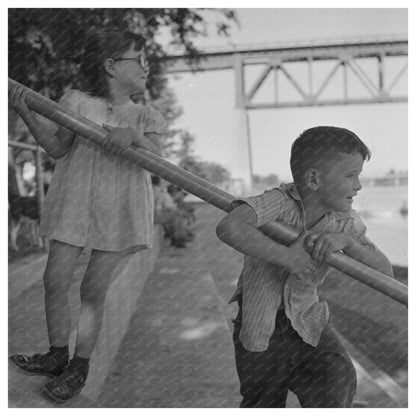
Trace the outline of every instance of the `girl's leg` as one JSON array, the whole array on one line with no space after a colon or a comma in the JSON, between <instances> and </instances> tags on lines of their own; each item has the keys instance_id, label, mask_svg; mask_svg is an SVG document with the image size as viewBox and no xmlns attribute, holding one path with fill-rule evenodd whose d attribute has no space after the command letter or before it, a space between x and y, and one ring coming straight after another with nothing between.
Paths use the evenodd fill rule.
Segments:
<instances>
[{"instance_id":1,"label":"girl's leg","mask_svg":"<svg viewBox=\"0 0 416 416\"><path fill-rule=\"evenodd\" d=\"M70 313L68 301L68 292L77 258L81 254L82 248L72 246L52 239L46 268L44 274L45 300L46 318L48 330L50 346L50 350L45 354L37 354L30 356L19 354L12 355L10 358L12 362L16 364L18 368L27 374L32 375L38 375L59 376L64 370L68 362L68 345L70 329Z\"/></svg>"},{"instance_id":2,"label":"girl's leg","mask_svg":"<svg viewBox=\"0 0 416 416\"><path fill-rule=\"evenodd\" d=\"M75 356L86 358L90 357L94 349L103 318L105 298L109 287L114 277L114 271L121 258L126 255L115 252L110 252L93 250L91 256L80 290L81 300L81 310L78 325L77 338L75 352Z\"/></svg>"},{"instance_id":3,"label":"girl's leg","mask_svg":"<svg viewBox=\"0 0 416 416\"><path fill-rule=\"evenodd\" d=\"M104 309L104 304L107 292L112 280L116 266L123 255L120 253L92 250L91 257L85 275L81 284L80 292L81 296L81 310L78 325L75 353L74 357L67 368L60 376L49 382L45 386L45 393L58 402L65 402L80 392L85 385L89 369L89 359L95 346L99 331L101 327Z\"/></svg>"},{"instance_id":4,"label":"girl's leg","mask_svg":"<svg viewBox=\"0 0 416 416\"><path fill-rule=\"evenodd\" d=\"M50 249L47 263L44 274L45 302L45 308L47 325L50 345L56 347L63 347L68 345L70 332L71 321L68 294L74 271L77 260L83 248L74 246L54 240L51 240Z\"/></svg>"}]
</instances>

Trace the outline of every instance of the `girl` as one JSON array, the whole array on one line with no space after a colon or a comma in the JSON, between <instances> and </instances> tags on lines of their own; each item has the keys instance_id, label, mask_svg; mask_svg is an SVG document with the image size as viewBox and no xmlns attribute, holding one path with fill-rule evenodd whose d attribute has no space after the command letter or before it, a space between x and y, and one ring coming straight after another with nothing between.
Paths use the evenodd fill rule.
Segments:
<instances>
[{"instance_id":1,"label":"girl","mask_svg":"<svg viewBox=\"0 0 416 416\"><path fill-rule=\"evenodd\" d=\"M132 162L118 155L131 146L140 146L160 155L158 138L167 126L161 114L148 106L136 105L129 97L144 92L148 73L148 67L144 51L145 39L129 32L120 33L113 30L94 31L87 37L82 68L86 83L85 91L68 90L60 100L60 104L109 129L108 141L102 148L62 127L54 134L40 123L25 104L25 90L19 87L9 90L9 99L12 106L22 118L37 141L49 155L57 159L54 175L45 201L41 223L41 233L51 239L49 256L44 274L45 307L50 349L46 354L27 355L12 355L11 360L27 374L55 376L45 387L45 392L56 401L63 402L80 392L86 383L90 357L94 349L102 322L105 297L113 278L113 272L120 260L127 254L152 246L153 200L150 174ZM68 345L71 325L68 293L76 262L84 247L92 248L91 257L80 288L81 306L74 357L69 363Z\"/></svg>"}]
</instances>

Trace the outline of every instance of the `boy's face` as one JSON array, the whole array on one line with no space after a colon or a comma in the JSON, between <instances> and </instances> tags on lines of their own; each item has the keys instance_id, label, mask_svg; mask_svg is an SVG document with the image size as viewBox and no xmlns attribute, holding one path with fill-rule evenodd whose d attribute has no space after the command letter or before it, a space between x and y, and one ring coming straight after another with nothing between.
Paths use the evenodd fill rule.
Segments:
<instances>
[{"instance_id":1,"label":"boy's face","mask_svg":"<svg viewBox=\"0 0 416 416\"><path fill-rule=\"evenodd\" d=\"M364 158L360 153L355 152L350 154L346 153L338 153L323 163L319 170L319 184L316 195L320 203L326 210L348 211L352 208L353 199L362 187L359 180L359 176L363 168Z\"/></svg>"}]
</instances>

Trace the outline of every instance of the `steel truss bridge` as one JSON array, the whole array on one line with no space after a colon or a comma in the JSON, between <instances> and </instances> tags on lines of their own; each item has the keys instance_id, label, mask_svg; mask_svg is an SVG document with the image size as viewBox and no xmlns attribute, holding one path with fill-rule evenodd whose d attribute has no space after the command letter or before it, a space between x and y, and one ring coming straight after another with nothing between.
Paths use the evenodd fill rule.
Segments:
<instances>
[{"instance_id":1,"label":"steel truss bridge","mask_svg":"<svg viewBox=\"0 0 416 416\"><path fill-rule=\"evenodd\" d=\"M320 43L253 46L228 50L207 51L195 58L185 55L164 58L170 73L232 69L235 71L237 107L252 109L311 106L379 103L408 102L407 94L397 94L394 89L407 74L408 39L370 39L331 41ZM286 79L298 93L299 99L289 101L279 95L279 78ZM342 77L342 98L325 99L325 91L340 73ZM262 102L256 101L256 97L262 86L273 78L273 100ZM249 88L246 84L247 73L253 65L261 68L256 80ZM389 63L400 57L401 67L390 77L387 70ZM354 98L357 92L357 82L354 86L355 91L351 91L351 80L355 77L362 89L360 98ZM322 75L324 62L326 75L318 81L318 74ZM299 77L300 72L306 75L300 82Z\"/></svg>"},{"instance_id":2,"label":"steel truss bridge","mask_svg":"<svg viewBox=\"0 0 416 416\"><path fill-rule=\"evenodd\" d=\"M164 58L169 73L186 73L200 71L233 70L235 75L235 107L243 112L242 120L246 140L241 144L247 146L249 175L248 186L252 185L253 170L248 110L297 107L393 103L407 102L408 38L388 37L390 38L366 38L322 41L318 42L266 45L255 45L230 49L206 50L196 57L185 55L168 56Z\"/></svg>"}]
</instances>

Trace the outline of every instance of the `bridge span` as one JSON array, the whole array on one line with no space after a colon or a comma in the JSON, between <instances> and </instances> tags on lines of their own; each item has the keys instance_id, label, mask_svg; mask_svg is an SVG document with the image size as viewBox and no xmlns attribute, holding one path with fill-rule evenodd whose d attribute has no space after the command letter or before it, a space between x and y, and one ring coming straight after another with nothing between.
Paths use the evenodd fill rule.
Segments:
<instances>
[{"instance_id":1,"label":"bridge span","mask_svg":"<svg viewBox=\"0 0 416 416\"><path fill-rule=\"evenodd\" d=\"M390 36L374 38L334 39L321 41L237 46L233 48L207 49L197 55L175 55L162 58L166 65L168 72L174 74L204 71L233 70L235 75L235 107L241 114L237 119L241 126L241 146L245 146L248 160L246 184L250 188L252 184L253 170L249 120L249 110L345 105L397 103L407 102L408 41L407 37Z\"/></svg>"}]
</instances>

